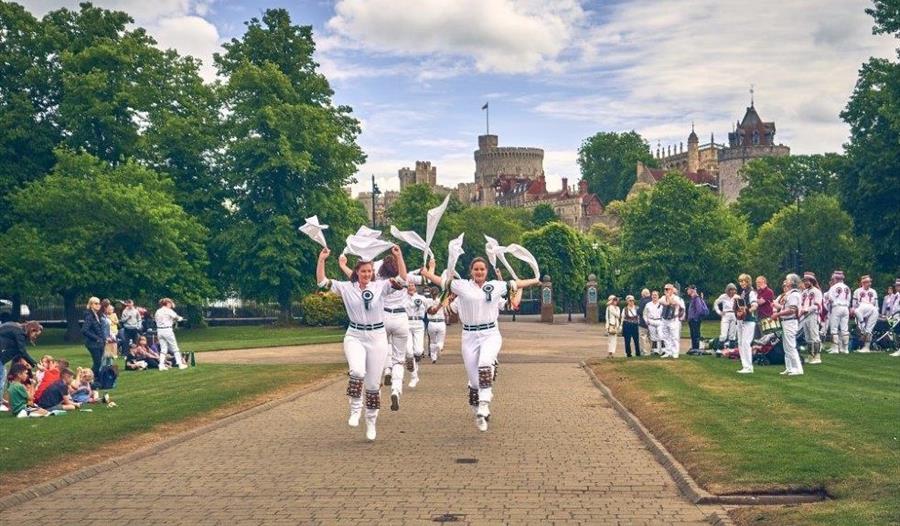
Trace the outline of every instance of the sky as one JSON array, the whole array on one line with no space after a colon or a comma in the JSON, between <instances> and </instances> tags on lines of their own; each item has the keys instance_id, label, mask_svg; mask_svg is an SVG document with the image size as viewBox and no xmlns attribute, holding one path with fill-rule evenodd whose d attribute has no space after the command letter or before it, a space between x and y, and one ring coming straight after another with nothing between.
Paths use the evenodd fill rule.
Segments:
<instances>
[{"instance_id":1,"label":"sky","mask_svg":"<svg viewBox=\"0 0 900 526\"><path fill-rule=\"evenodd\" d=\"M896 40L871 34L872 20L864 11L869 0L761 0L738 2L717 0L613 1L545 0L94 0L94 5L126 11L163 46L202 59L205 79L216 78L211 58L223 42L242 36L245 21L273 7L287 8L295 24L312 25L317 46L316 58L335 92L334 103L351 106L363 129L358 141L368 156L358 173L354 191L366 190L373 174L382 190L399 189L398 169L426 159L436 166L438 183L447 186L474 181L473 151L486 126L483 104L490 103L490 132L499 135L500 145L544 148L548 188L558 188L562 177L578 180L577 150L584 139L600 131L639 131L654 149L686 142L692 122L703 143L713 134L722 143L749 106L751 85L759 116L776 124L776 139L799 154L841 151L850 130L838 117L854 87L860 65L871 56L895 57ZM38 16L58 7L76 8L78 0L24 0L24 5Z\"/></svg>"}]
</instances>

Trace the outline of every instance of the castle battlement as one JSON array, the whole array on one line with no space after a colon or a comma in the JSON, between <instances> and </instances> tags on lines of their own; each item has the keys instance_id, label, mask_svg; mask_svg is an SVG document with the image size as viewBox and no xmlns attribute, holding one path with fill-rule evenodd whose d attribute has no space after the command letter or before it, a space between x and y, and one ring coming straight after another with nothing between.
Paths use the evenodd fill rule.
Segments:
<instances>
[{"instance_id":1,"label":"castle battlement","mask_svg":"<svg viewBox=\"0 0 900 526\"><path fill-rule=\"evenodd\" d=\"M790 147L783 145L774 145L770 146L756 145L758 146L733 147L720 150L718 156L719 162L738 160L743 160L769 156L786 156L790 154Z\"/></svg>"}]
</instances>

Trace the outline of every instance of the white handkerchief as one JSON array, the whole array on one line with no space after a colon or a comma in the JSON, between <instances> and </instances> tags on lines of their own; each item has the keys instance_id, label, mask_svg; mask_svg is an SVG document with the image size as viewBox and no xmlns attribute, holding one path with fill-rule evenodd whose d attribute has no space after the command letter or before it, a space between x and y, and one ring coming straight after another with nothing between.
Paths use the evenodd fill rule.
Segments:
<instances>
[{"instance_id":1,"label":"white handkerchief","mask_svg":"<svg viewBox=\"0 0 900 526\"><path fill-rule=\"evenodd\" d=\"M305 224L298 228L299 230L308 236L314 241L327 248L326 240L324 236L323 231L329 228L328 225L324 225L320 224L316 215L315 215L305 219Z\"/></svg>"},{"instance_id":2,"label":"white handkerchief","mask_svg":"<svg viewBox=\"0 0 900 526\"><path fill-rule=\"evenodd\" d=\"M507 251L507 247L500 246L496 239L489 236L485 235L487 242L485 248L486 253L491 264L496 271L497 267L496 260L500 259L506 269L510 274L513 279L517 280L519 279L516 273L507 260L505 255Z\"/></svg>"},{"instance_id":3,"label":"white handkerchief","mask_svg":"<svg viewBox=\"0 0 900 526\"><path fill-rule=\"evenodd\" d=\"M538 264L535 257L527 249L520 245L516 244L511 244L505 248L505 252L515 257L528 264L534 272L536 279L540 279L540 273Z\"/></svg>"},{"instance_id":4,"label":"white handkerchief","mask_svg":"<svg viewBox=\"0 0 900 526\"><path fill-rule=\"evenodd\" d=\"M381 234L381 231L372 229L364 225L357 230L356 235L362 237L379 238Z\"/></svg>"},{"instance_id":5,"label":"white handkerchief","mask_svg":"<svg viewBox=\"0 0 900 526\"><path fill-rule=\"evenodd\" d=\"M346 247L344 252L357 255L364 261L373 261L378 255L392 247L393 243L372 237L360 236L355 234L346 237Z\"/></svg>"},{"instance_id":6,"label":"white handkerchief","mask_svg":"<svg viewBox=\"0 0 900 526\"><path fill-rule=\"evenodd\" d=\"M426 235L425 242L429 248L440 220L448 205L450 195L448 194L440 206L430 209L427 213L427 220Z\"/></svg>"},{"instance_id":7,"label":"white handkerchief","mask_svg":"<svg viewBox=\"0 0 900 526\"><path fill-rule=\"evenodd\" d=\"M450 241L448 245L448 261L444 276L449 277L455 273L455 267L460 255L463 255L464 251L462 247L464 238L464 232L456 238ZM446 288L448 282L444 279L443 283Z\"/></svg>"},{"instance_id":8,"label":"white handkerchief","mask_svg":"<svg viewBox=\"0 0 900 526\"><path fill-rule=\"evenodd\" d=\"M400 231L397 227L392 225L391 228L391 235L396 238L403 241L427 254L429 250L428 244L414 231Z\"/></svg>"}]
</instances>

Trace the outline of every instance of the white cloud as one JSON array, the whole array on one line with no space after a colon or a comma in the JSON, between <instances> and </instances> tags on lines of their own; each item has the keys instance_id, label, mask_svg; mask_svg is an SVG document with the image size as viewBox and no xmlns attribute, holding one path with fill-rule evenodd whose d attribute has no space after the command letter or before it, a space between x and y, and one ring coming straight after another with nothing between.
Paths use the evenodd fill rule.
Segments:
<instances>
[{"instance_id":1,"label":"white cloud","mask_svg":"<svg viewBox=\"0 0 900 526\"><path fill-rule=\"evenodd\" d=\"M191 55L203 62L199 73L205 80L210 81L216 77L211 55L218 50L221 39L217 28L203 17L208 14L215 0L92 0L95 6L111 10L118 10L126 12L135 20L135 24L145 28L162 49L175 48L181 55ZM52 10L63 8L78 10L81 0L31 0L25 5L35 16L42 16Z\"/></svg>"},{"instance_id":2,"label":"white cloud","mask_svg":"<svg viewBox=\"0 0 900 526\"><path fill-rule=\"evenodd\" d=\"M584 14L578 0L558 0L551 2L532 0L458 0L451 2L440 0L339 0L335 7L335 15L328 23L328 28L357 47L376 52L383 52L409 56L443 55L471 59L478 70L506 73L533 72L552 65L553 60L568 46L576 25L583 19ZM431 71L432 79L437 72Z\"/></svg>"}]
</instances>

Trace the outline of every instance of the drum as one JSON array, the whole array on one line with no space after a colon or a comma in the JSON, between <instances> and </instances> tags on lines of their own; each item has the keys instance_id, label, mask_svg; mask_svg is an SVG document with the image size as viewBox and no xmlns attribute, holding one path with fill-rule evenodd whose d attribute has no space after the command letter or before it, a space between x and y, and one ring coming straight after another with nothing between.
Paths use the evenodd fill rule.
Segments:
<instances>
[{"instance_id":1,"label":"drum","mask_svg":"<svg viewBox=\"0 0 900 526\"><path fill-rule=\"evenodd\" d=\"M760 320L759 324L761 333L764 335L769 334L776 334L780 335L783 333L781 321L780 319L768 318Z\"/></svg>"}]
</instances>

